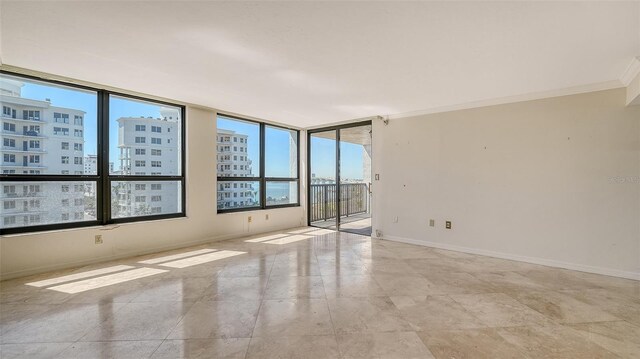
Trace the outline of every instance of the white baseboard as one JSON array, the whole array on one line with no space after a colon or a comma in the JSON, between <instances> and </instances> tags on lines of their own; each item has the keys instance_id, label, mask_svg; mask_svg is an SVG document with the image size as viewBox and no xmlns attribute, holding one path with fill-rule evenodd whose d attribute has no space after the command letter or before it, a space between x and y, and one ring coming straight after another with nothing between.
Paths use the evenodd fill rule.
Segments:
<instances>
[{"instance_id":1,"label":"white baseboard","mask_svg":"<svg viewBox=\"0 0 640 359\"><path fill-rule=\"evenodd\" d=\"M636 280L640 280L640 273L586 265L554 260L493 251L441 243L425 241L401 237L384 235L381 239L435 248L455 251L517 261L553 267L573 270L590 273Z\"/></svg>"}]
</instances>

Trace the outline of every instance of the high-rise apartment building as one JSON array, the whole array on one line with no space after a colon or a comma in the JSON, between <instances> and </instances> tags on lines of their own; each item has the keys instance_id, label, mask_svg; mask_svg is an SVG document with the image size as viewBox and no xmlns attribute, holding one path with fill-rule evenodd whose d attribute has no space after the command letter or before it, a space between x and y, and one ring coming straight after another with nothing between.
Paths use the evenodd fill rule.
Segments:
<instances>
[{"instance_id":1,"label":"high-rise apartment building","mask_svg":"<svg viewBox=\"0 0 640 359\"><path fill-rule=\"evenodd\" d=\"M178 109L172 108L162 108L160 111L161 117L123 117L118 119L118 166L114 171L119 174L137 176L156 175L168 176L180 174L181 157L179 152L181 139L179 126L181 121ZM179 198L181 194L178 182L138 182L132 183L125 181L112 183L112 196L114 200L112 204L113 218L170 213L178 212L181 202Z\"/></svg>"},{"instance_id":2,"label":"high-rise apartment building","mask_svg":"<svg viewBox=\"0 0 640 359\"><path fill-rule=\"evenodd\" d=\"M83 174L84 148L84 111L54 106L49 100L42 101L22 97L21 93L24 83L13 80L3 80L0 84L0 107L2 107L2 144L0 151L2 157L1 168L3 174ZM2 182L0 196L2 203L1 219L3 227L8 227L85 220L85 193L84 182L20 182Z\"/></svg>"},{"instance_id":3,"label":"high-rise apartment building","mask_svg":"<svg viewBox=\"0 0 640 359\"><path fill-rule=\"evenodd\" d=\"M218 129L217 140L217 164L218 176L223 177L252 177L259 175L252 173L252 162L248 156L248 136L228 130ZM218 209L228 209L238 207L250 207L259 203L257 182L237 181L219 182L217 195Z\"/></svg>"}]
</instances>

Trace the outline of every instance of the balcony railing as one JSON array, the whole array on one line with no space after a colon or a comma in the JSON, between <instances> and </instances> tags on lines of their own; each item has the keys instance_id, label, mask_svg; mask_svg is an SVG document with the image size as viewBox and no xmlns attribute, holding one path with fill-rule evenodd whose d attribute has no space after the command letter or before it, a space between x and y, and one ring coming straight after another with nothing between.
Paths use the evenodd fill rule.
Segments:
<instances>
[{"instance_id":1,"label":"balcony railing","mask_svg":"<svg viewBox=\"0 0 640 359\"><path fill-rule=\"evenodd\" d=\"M310 209L311 213L311 222L335 218L337 214L337 197L336 184L314 184L310 185L311 193ZM342 217L361 213L365 213L369 211L369 191L367 183L340 184L340 194L341 202L340 213Z\"/></svg>"}]
</instances>

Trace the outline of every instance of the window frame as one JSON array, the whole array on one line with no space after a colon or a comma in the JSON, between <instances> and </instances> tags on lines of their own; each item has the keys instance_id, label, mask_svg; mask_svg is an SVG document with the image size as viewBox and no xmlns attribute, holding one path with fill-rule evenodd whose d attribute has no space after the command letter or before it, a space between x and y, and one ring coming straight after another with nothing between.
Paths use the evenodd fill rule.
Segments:
<instances>
[{"instance_id":1,"label":"window frame","mask_svg":"<svg viewBox=\"0 0 640 359\"><path fill-rule=\"evenodd\" d=\"M186 217L186 184L186 154L187 150L186 139L186 106L179 104L109 90L105 88L93 87L63 81L55 80L3 70L0 70L0 74L39 82L45 85L56 85L74 89L95 92L96 96L97 156L97 174L10 174L0 173L0 184L7 182L23 182L31 184L36 184L30 182L91 182L96 184L96 219L92 220L73 222L64 222L31 226L0 228L0 235L4 235L25 233L108 225L115 224ZM176 107L181 113L180 130L181 171L180 175L117 175L109 173L109 105L111 96L147 102L154 104ZM160 214L120 218L111 218L111 185L113 181L176 182L180 182L180 212Z\"/></svg>"},{"instance_id":2,"label":"window frame","mask_svg":"<svg viewBox=\"0 0 640 359\"><path fill-rule=\"evenodd\" d=\"M300 130L293 128L275 124L249 119L235 115L222 112L216 112L216 130L215 134L216 148L216 182L215 186L216 192L216 210L218 214L264 210L293 207L299 207L301 190L300 181ZM249 177L218 177L217 159L218 125L217 125L219 117L251 123L259 125L259 137L260 141L259 152L259 161L260 167L259 176ZM266 146L265 135L267 126L290 131L295 131L296 135L296 157L297 165L295 178L277 177L265 177L266 169ZM258 182L260 187L259 195L260 197L260 205L251 207L221 209L217 209L218 185L222 182ZM297 202L277 205L266 205L266 182L297 182Z\"/></svg>"}]
</instances>

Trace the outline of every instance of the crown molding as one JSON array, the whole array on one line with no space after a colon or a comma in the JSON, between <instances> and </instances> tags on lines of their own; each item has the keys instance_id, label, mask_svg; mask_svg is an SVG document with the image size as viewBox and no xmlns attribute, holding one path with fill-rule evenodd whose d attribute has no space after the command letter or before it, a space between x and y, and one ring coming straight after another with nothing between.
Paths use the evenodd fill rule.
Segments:
<instances>
[{"instance_id":1,"label":"crown molding","mask_svg":"<svg viewBox=\"0 0 640 359\"><path fill-rule=\"evenodd\" d=\"M633 58L632 60L623 74L620 79L620 80L625 87L629 85L634 78L640 74L640 56Z\"/></svg>"},{"instance_id":2,"label":"crown molding","mask_svg":"<svg viewBox=\"0 0 640 359\"><path fill-rule=\"evenodd\" d=\"M549 98L579 94L614 89L624 87L620 80L609 81L554 90L490 99L476 101L421 110L403 113L387 115L389 119L397 119L446 112L493 106Z\"/></svg>"}]
</instances>

